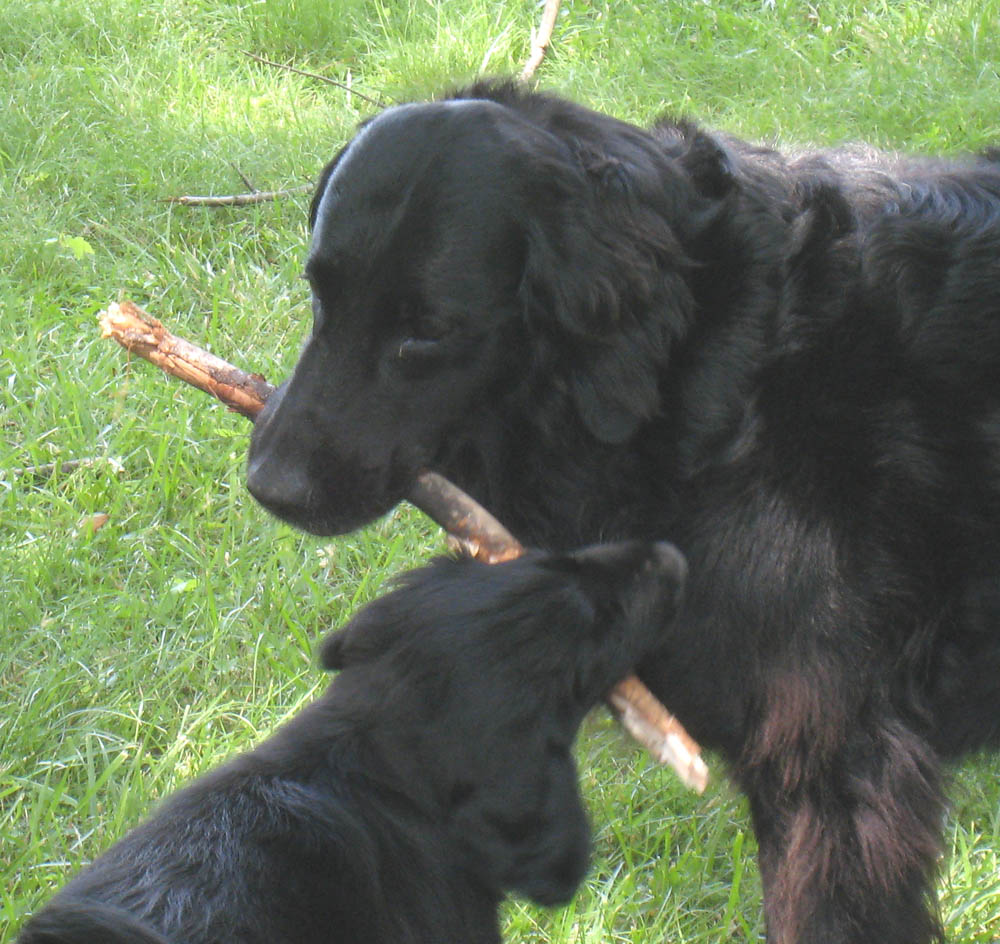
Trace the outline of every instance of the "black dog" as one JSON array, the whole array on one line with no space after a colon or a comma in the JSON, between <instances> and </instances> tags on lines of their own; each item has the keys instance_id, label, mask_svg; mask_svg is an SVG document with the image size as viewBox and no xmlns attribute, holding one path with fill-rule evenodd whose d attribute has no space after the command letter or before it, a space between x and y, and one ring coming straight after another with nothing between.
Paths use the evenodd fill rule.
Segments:
<instances>
[{"instance_id":1,"label":"black dog","mask_svg":"<svg viewBox=\"0 0 1000 944\"><path fill-rule=\"evenodd\" d=\"M569 899L587 869L589 834L571 754L572 740L586 712L652 648L660 627L674 612L686 565L669 545L631 542L558 557L535 553L501 566L446 560L408 575L403 586L371 605L323 646L324 665L344 669L322 697L265 743L187 787L69 884L22 932L21 944L465 944L499 941L496 908L503 891L514 889L546 905Z\"/></svg>"},{"instance_id":2,"label":"black dog","mask_svg":"<svg viewBox=\"0 0 1000 944\"><path fill-rule=\"evenodd\" d=\"M857 150L787 156L668 120L647 131L511 84L485 83L440 102L392 107L366 124L325 170L312 209L313 239L306 271L313 288L314 328L293 374L257 422L249 462L249 489L276 514L319 534L349 530L394 506L422 465L441 470L480 498L526 542L562 549L616 537L671 538L688 557L692 577L682 618L662 628L662 649L639 673L702 743L722 750L750 801L759 842L770 941L920 944L941 934L931 901L943 806L942 761L1000 739L1000 164L901 159Z\"/></svg>"}]
</instances>

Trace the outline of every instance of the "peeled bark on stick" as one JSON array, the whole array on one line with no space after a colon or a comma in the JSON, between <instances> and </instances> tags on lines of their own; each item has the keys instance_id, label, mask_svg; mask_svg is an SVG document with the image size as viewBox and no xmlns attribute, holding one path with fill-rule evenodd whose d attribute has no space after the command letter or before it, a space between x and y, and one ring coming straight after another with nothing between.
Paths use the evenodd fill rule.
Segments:
<instances>
[{"instance_id":1,"label":"peeled bark on stick","mask_svg":"<svg viewBox=\"0 0 1000 944\"><path fill-rule=\"evenodd\" d=\"M102 334L197 388L214 395L227 406L253 420L275 388L258 374L249 374L210 353L171 334L163 324L130 301L112 304L100 316ZM660 763L672 766L685 784L701 793L707 784L708 770L700 755L700 747L636 676L630 676L614 687L606 699L630 734ZM486 563L496 563L518 557L525 549L491 514L451 482L434 472L421 472L407 498L462 543L469 554Z\"/></svg>"},{"instance_id":2,"label":"peeled bark on stick","mask_svg":"<svg viewBox=\"0 0 1000 944\"><path fill-rule=\"evenodd\" d=\"M168 373L216 397L231 409L253 420L275 388L259 374L248 374L207 351L171 334L158 320L131 302L113 303L99 315L103 338L113 338L126 349L150 361Z\"/></svg>"}]
</instances>

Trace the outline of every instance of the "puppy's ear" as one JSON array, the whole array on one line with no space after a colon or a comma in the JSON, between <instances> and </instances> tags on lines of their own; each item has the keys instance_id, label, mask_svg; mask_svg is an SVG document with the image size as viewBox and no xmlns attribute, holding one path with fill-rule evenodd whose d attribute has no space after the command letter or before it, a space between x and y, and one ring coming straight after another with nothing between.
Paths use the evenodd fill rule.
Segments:
<instances>
[{"instance_id":1,"label":"puppy's ear","mask_svg":"<svg viewBox=\"0 0 1000 944\"><path fill-rule=\"evenodd\" d=\"M585 632L585 643L574 648L575 686L578 697L586 704L593 704L601 698L619 681L632 672L640 662L668 640L669 628L681 605L687 573L686 559L674 546L663 542L630 541L596 546L571 554L582 592L588 596L593 616L590 625L580 627Z\"/></svg>"},{"instance_id":2,"label":"puppy's ear","mask_svg":"<svg viewBox=\"0 0 1000 944\"><path fill-rule=\"evenodd\" d=\"M368 604L352 617L348 623L325 638L320 648L320 662L324 669L331 670L341 670L350 666L370 662L387 651L406 629L406 614L398 604L400 591L395 591Z\"/></svg>"},{"instance_id":3,"label":"puppy's ear","mask_svg":"<svg viewBox=\"0 0 1000 944\"><path fill-rule=\"evenodd\" d=\"M119 908L94 901L62 899L49 904L26 923L17 939L20 944L136 944L170 944L167 940L150 927Z\"/></svg>"},{"instance_id":4,"label":"puppy's ear","mask_svg":"<svg viewBox=\"0 0 1000 944\"><path fill-rule=\"evenodd\" d=\"M348 634L346 627L329 635L322 642L320 650L320 663L323 668L329 671L342 670L349 661L344 651L350 648L346 638Z\"/></svg>"},{"instance_id":5,"label":"puppy's ear","mask_svg":"<svg viewBox=\"0 0 1000 944\"><path fill-rule=\"evenodd\" d=\"M320 650L320 663L323 668L329 671L341 670L348 666L365 660L359 658L355 623L352 622L328 635L322 642Z\"/></svg>"},{"instance_id":6,"label":"puppy's ear","mask_svg":"<svg viewBox=\"0 0 1000 944\"><path fill-rule=\"evenodd\" d=\"M554 352L554 370L563 375L563 384L586 427L600 442L619 443L628 440L643 422L656 415L660 407L659 379L668 360L673 340L684 332L693 306L681 274L687 260L663 214L651 212L645 204L652 171L616 157L597 158L590 152L586 165L568 148L560 161L549 159L534 172L542 185L531 200L527 258L520 293L525 316L541 337L549 336Z\"/></svg>"},{"instance_id":7,"label":"puppy's ear","mask_svg":"<svg viewBox=\"0 0 1000 944\"><path fill-rule=\"evenodd\" d=\"M320 651L321 664L325 669L336 670L371 661L398 647L401 641L412 640L419 627L433 621L432 614L441 612L448 599L447 584L440 579L441 574L460 563L443 555L425 566L404 573L394 578L390 592L365 605L340 629L333 632L323 641Z\"/></svg>"},{"instance_id":8,"label":"puppy's ear","mask_svg":"<svg viewBox=\"0 0 1000 944\"><path fill-rule=\"evenodd\" d=\"M617 602L622 610L635 608L640 600L665 612L672 612L678 605L687 577L687 564L684 556L677 547L667 542L632 540L593 545L568 555L585 591L592 595L596 604L610 601Z\"/></svg>"},{"instance_id":9,"label":"puppy's ear","mask_svg":"<svg viewBox=\"0 0 1000 944\"><path fill-rule=\"evenodd\" d=\"M469 787L453 811L452 830L468 864L488 886L499 892L517 892L540 904L549 906L568 902L585 876L589 863L590 829L579 793L576 769L568 747L546 747L541 735L531 747L519 743L516 759L512 757L507 780Z\"/></svg>"}]
</instances>

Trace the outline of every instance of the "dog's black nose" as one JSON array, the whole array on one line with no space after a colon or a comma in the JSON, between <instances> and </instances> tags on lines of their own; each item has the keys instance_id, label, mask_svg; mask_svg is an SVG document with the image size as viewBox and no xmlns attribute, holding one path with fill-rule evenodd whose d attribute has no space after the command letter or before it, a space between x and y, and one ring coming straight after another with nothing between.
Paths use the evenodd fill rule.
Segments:
<instances>
[{"instance_id":1,"label":"dog's black nose","mask_svg":"<svg viewBox=\"0 0 1000 944\"><path fill-rule=\"evenodd\" d=\"M302 444L294 433L297 425L280 422L279 412L289 387L286 381L272 393L263 409L256 419L250 445L247 468L247 488L257 501L275 515L291 520L301 519L311 497L311 483L300 458L303 453Z\"/></svg>"},{"instance_id":2,"label":"dog's black nose","mask_svg":"<svg viewBox=\"0 0 1000 944\"><path fill-rule=\"evenodd\" d=\"M296 465L283 461L281 456L265 455L252 457L248 464L247 485L249 491L260 504L279 517L290 519L300 519L310 503L311 483L307 475Z\"/></svg>"}]
</instances>

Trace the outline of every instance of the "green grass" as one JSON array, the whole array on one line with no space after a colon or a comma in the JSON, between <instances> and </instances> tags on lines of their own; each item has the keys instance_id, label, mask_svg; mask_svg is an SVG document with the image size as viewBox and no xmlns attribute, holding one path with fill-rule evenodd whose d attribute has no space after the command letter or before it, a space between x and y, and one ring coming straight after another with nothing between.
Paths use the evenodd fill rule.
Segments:
<instances>
[{"instance_id":1,"label":"green grass","mask_svg":"<svg viewBox=\"0 0 1000 944\"><path fill-rule=\"evenodd\" d=\"M8 0L0 8L0 734L0 942L71 873L130 827L157 798L273 729L324 684L312 654L317 640L398 571L428 557L441 540L411 509L336 542L306 538L270 520L249 500L242 482L248 424L97 338L95 314L121 292L147 306L179 332L276 379L290 367L306 325L306 287L296 278L304 257L306 195L244 210L192 210L162 202L167 195L243 190L237 170L265 190L309 181L371 107L358 96L251 61L243 50L324 73L384 102L422 94L480 73L516 70L524 60L539 4L480 0L274 0L225 4L199 0ZM663 111L681 112L742 135L791 145L865 139L887 147L953 152L1000 141L1000 0L791 3L760 0L649 3L566 0L540 79L546 85L629 120L646 121ZM513 902L504 909L509 940L546 942L751 941L762 934L759 880L745 805L718 774L705 797L689 796L668 772L652 768L607 721L595 719L580 742L581 774L595 821L596 862L586 887L569 907L551 912ZM940 880L941 906L952 941L985 942L1000 938L1000 764L979 758L958 770L947 827L950 857ZM14 478L11 469L83 456L100 456L101 464L37 482ZM85 520L100 512L110 518L93 534Z\"/></svg>"}]
</instances>

